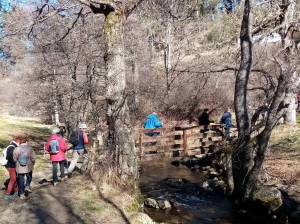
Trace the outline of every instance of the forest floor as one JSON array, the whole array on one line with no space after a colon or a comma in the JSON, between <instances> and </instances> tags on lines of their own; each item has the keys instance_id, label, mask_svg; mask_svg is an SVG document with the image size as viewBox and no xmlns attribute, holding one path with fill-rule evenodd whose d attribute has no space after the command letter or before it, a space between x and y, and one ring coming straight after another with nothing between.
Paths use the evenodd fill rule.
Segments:
<instances>
[{"instance_id":1,"label":"forest floor","mask_svg":"<svg viewBox=\"0 0 300 224\"><path fill-rule=\"evenodd\" d=\"M86 223L110 223L114 224L131 223L153 223L151 219L145 214L131 210L134 205L133 197L126 193L108 186L104 186L99 190L91 180L88 175L83 175L77 172L69 179L65 182L59 182L57 186L51 185L52 175L52 167L50 162L42 169L33 173L33 180L31 186L33 192L28 194L26 199L22 200L18 197L12 200L4 200L5 191L2 187L3 195L0 199L0 223L7 223L11 224L22 223L38 224L42 223L49 224L60 223L64 224L69 223L75 224ZM77 164L80 168L80 163Z\"/></svg>"},{"instance_id":2,"label":"forest floor","mask_svg":"<svg viewBox=\"0 0 300 224\"><path fill-rule=\"evenodd\" d=\"M300 204L300 122L298 119L298 124L294 127L282 125L277 126L274 130L270 142L270 148L263 165L263 169L261 177L263 182L267 185L272 185L280 189L285 192L296 202Z\"/></svg>"}]
</instances>

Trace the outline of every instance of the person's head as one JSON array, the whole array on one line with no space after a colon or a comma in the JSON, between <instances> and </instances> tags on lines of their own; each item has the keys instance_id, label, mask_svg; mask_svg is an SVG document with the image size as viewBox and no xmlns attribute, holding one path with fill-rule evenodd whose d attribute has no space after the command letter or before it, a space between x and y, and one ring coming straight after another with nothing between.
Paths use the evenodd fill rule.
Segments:
<instances>
[{"instance_id":1,"label":"person's head","mask_svg":"<svg viewBox=\"0 0 300 224\"><path fill-rule=\"evenodd\" d=\"M60 129L57 127L56 127L52 130L52 134L60 134Z\"/></svg>"},{"instance_id":2,"label":"person's head","mask_svg":"<svg viewBox=\"0 0 300 224\"><path fill-rule=\"evenodd\" d=\"M230 108L228 107L225 112L230 112Z\"/></svg>"},{"instance_id":3,"label":"person's head","mask_svg":"<svg viewBox=\"0 0 300 224\"><path fill-rule=\"evenodd\" d=\"M209 109L207 108L205 108L204 111L206 113L208 113Z\"/></svg>"},{"instance_id":4,"label":"person's head","mask_svg":"<svg viewBox=\"0 0 300 224\"><path fill-rule=\"evenodd\" d=\"M152 114L156 115L158 114L154 111L153 110Z\"/></svg>"},{"instance_id":5,"label":"person's head","mask_svg":"<svg viewBox=\"0 0 300 224\"><path fill-rule=\"evenodd\" d=\"M80 123L82 124L79 124L78 128L82 130L85 130L87 127L85 123Z\"/></svg>"},{"instance_id":6,"label":"person's head","mask_svg":"<svg viewBox=\"0 0 300 224\"><path fill-rule=\"evenodd\" d=\"M28 143L26 142L28 141L26 137L22 137L20 140L20 144Z\"/></svg>"},{"instance_id":7,"label":"person's head","mask_svg":"<svg viewBox=\"0 0 300 224\"><path fill-rule=\"evenodd\" d=\"M14 138L13 136L13 141L18 144L20 144L21 137L19 136L15 136Z\"/></svg>"}]
</instances>

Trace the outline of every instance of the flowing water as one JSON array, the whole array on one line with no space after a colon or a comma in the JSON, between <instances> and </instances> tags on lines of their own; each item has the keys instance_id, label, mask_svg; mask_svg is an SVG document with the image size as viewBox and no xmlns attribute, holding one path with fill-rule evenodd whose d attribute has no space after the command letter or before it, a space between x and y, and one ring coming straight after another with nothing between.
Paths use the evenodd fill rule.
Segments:
<instances>
[{"instance_id":1,"label":"flowing water","mask_svg":"<svg viewBox=\"0 0 300 224\"><path fill-rule=\"evenodd\" d=\"M177 207L170 210L155 209L145 208L145 212L155 221L160 223L177 224L241 224L252 223L253 219L250 223L244 217L243 220L238 217L236 213L233 213L233 209L231 203L224 197L218 196L202 197L190 196L182 194L176 194L175 199ZM158 189L154 187L150 192L148 186L165 178L183 178L193 183L198 183L206 180L202 173L198 172L191 172L189 168L182 166L177 167L172 165L171 160L163 159L165 160L147 161L142 163L143 171L140 178L140 185L142 193L145 198L149 197L157 199L167 199L164 189ZM144 190L148 187L147 191Z\"/></svg>"}]
</instances>

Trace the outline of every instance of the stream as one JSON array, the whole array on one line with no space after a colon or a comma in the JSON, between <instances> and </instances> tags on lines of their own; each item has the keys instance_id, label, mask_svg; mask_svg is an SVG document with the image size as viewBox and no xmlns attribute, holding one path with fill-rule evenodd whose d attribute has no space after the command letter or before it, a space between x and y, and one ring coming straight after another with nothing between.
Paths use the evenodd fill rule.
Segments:
<instances>
[{"instance_id":1,"label":"stream","mask_svg":"<svg viewBox=\"0 0 300 224\"><path fill-rule=\"evenodd\" d=\"M242 224L253 223L253 220L245 219L245 217L240 216L234 211L230 202L225 197L219 196L206 196L200 197L175 193L171 195L162 186L161 189L157 183L166 178L179 179L185 179L193 183L199 183L207 180L201 172L193 172L187 167L181 165L177 167L170 163L176 159L161 159L163 160L147 161L141 163L143 171L140 177L140 187L142 195L146 198L163 199L170 200L170 197L176 202L176 207L168 210L149 208L145 208L144 210L155 222L173 224Z\"/></svg>"}]
</instances>

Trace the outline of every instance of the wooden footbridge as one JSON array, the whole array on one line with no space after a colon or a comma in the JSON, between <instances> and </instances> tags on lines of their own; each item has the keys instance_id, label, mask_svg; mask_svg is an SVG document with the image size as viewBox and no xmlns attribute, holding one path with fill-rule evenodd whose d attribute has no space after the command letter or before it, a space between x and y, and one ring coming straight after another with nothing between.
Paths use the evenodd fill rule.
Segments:
<instances>
[{"instance_id":1,"label":"wooden footbridge","mask_svg":"<svg viewBox=\"0 0 300 224\"><path fill-rule=\"evenodd\" d=\"M224 126L219 124L212 124L210 125L201 126L183 127L168 127L153 129L139 129L135 131L135 138L136 148L141 160L149 160L157 158L171 157L188 156L195 155L204 154L208 152L213 152L217 150L223 145L224 141ZM159 135L155 136L149 136L149 135L159 132Z\"/></svg>"}]
</instances>

